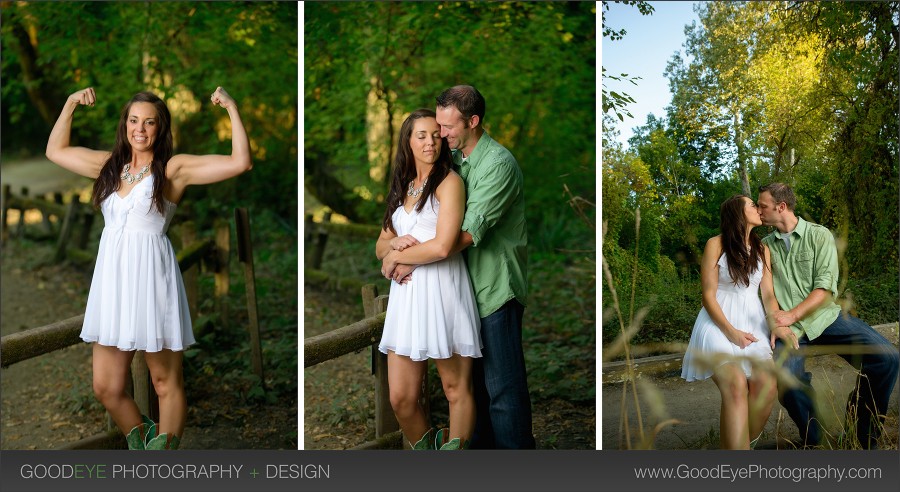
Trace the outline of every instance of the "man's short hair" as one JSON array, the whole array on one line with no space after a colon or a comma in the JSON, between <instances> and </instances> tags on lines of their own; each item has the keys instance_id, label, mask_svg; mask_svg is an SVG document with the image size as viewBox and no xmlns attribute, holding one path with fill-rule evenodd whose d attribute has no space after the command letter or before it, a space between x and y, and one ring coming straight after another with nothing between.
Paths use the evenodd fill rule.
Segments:
<instances>
[{"instance_id":1,"label":"man's short hair","mask_svg":"<svg viewBox=\"0 0 900 492\"><path fill-rule=\"evenodd\" d=\"M784 202L790 211L794 211L796 204L796 197L791 187L786 184L778 182L759 187L759 193L766 192L770 193L776 204Z\"/></svg>"},{"instance_id":2,"label":"man's short hair","mask_svg":"<svg viewBox=\"0 0 900 492\"><path fill-rule=\"evenodd\" d=\"M462 113L467 125L469 120L473 115L477 115L480 123L484 119L486 103L483 97L475 87L467 85L457 85L446 90L439 95L436 99L438 107L445 108L453 106Z\"/></svg>"}]
</instances>

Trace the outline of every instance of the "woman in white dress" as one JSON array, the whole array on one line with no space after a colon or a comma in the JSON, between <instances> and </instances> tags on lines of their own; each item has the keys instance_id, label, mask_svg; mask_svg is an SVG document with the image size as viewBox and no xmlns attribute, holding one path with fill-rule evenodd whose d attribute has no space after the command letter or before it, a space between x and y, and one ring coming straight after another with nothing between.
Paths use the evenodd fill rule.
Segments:
<instances>
[{"instance_id":1,"label":"woman in white dress","mask_svg":"<svg viewBox=\"0 0 900 492\"><path fill-rule=\"evenodd\" d=\"M465 449L474 428L475 416L471 370L473 357L481 357L480 323L471 282L462 256L455 248L465 208L465 189L461 177L452 170L449 148L443 139L433 111L421 108L411 114L401 127L382 231L376 243L376 256L383 261L382 274L392 279L383 335L378 349L387 354L391 404L404 435L413 449ZM428 359L434 359L449 403L449 428L434 433L419 402ZM401 277L396 268L397 263L419 265L414 273Z\"/></svg>"},{"instance_id":2,"label":"woman in white dress","mask_svg":"<svg viewBox=\"0 0 900 492\"><path fill-rule=\"evenodd\" d=\"M688 381L702 380L711 377L718 387L722 398L720 420L720 444L723 449L749 449L755 445L769 417L777 392L772 363L772 352L769 342L769 330L763 305L772 313L779 309L774 294L769 250L751 230L762 223L756 204L745 195L734 195L720 206L720 235L712 238L706 243L701 266L702 308L695 323L683 363L682 377Z\"/></svg>"},{"instance_id":3,"label":"woman in white dress","mask_svg":"<svg viewBox=\"0 0 900 492\"><path fill-rule=\"evenodd\" d=\"M183 434L187 410L182 367L183 349L195 342L182 277L171 245L165 233L187 186L215 183L238 175L252 168L248 139L234 99L219 86L211 96L212 103L226 109L232 125L232 155L174 155L170 114L164 101L152 93L142 92L135 95L122 109L113 151L95 150L69 145L73 116L79 105L94 106L96 99L94 88L86 88L69 96L48 140L46 156L61 167L94 180L93 204L102 210L105 223L87 305L81 338L93 344L93 390L125 436L130 449L176 449ZM130 364L136 350L142 350L159 400L159 424L155 423L142 414L126 390Z\"/></svg>"}]
</instances>

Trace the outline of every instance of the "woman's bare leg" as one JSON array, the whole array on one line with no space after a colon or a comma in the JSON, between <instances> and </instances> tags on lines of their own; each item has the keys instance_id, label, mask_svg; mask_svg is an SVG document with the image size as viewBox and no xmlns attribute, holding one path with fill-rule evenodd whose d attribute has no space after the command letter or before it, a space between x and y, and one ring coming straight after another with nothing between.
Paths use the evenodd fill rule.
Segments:
<instances>
[{"instance_id":1,"label":"woman's bare leg","mask_svg":"<svg viewBox=\"0 0 900 492\"><path fill-rule=\"evenodd\" d=\"M130 365L134 355L134 351L123 351L113 347L104 346L94 342L92 351L93 389L96 397L107 410L121 432L126 435L135 427L142 424L141 414L134 400L126 391L130 374Z\"/></svg>"},{"instance_id":2,"label":"woman's bare leg","mask_svg":"<svg viewBox=\"0 0 900 492\"><path fill-rule=\"evenodd\" d=\"M388 377L390 392L390 401L394 412L403 433L408 442L413 445L423 437L430 427L427 421L424 410L420 404L419 400L422 394L422 384L427 366L427 361L414 361L408 357L389 351L387 356L388 364Z\"/></svg>"},{"instance_id":3,"label":"woman's bare leg","mask_svg":"<svg viewBox=\"0 0 900 492\"><path fill-rule=\"evenodd\" d=\"M748 385L746 376L736 364L726 363L718 367L713 375L713 379L720 391L722 400L720 418L720 448L725 449L749 449L748 406Z\"/></svg>"},{"instance_id":4,"label":"woman's bare leg","mask_svg":"<svg viewBox=\"0 0 900 492\"><path fill-rule=\"evenodd\" d=\"M751 440L756 439L763 431L771 413L777 394L777 384L776 379L773 373L761 367L754 366L754 371L753 375L749 381L749 436Z\"/></svg>"},{"instance_id":5,"label":"woman's bare leg","mask_svg":"<svg viewBox=\"0 0 900 492\"><path fill-rule=\"evenodd\" d=\"M169 350L163 350L159 352L149 352L144 354L154 388L158 396L159 402L160 417L158 427L158 433L182 437L186 421L187 405L184 386L182 361L183 353Z\"/></svg>"},{"instance_id":6,"label":"woman's bare leg","mask_svg":"<svg viewBox=\"0 0 900 492\"><path fill-rule=\"evenodd\" d=\"M442 383L443 389L449 403L449 409L450 427L448 439L459 438L463 442L469 440L474 429L475 421L475 408L473 394L472 369L472 359L455 354L450 359L436 359L435 361Z\"/></svg>"}]
</instances>

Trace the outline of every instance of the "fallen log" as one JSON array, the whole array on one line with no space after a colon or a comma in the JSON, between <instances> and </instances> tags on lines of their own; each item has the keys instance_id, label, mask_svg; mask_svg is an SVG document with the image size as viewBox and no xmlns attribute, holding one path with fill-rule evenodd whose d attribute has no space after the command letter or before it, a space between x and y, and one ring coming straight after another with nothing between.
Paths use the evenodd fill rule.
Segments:
<instances>
[{"instance_id":1,"label":"fallen log","mask_svg":"<svg viewBox=\"0 0 900 492\"><path fill-rule=\"evenodd\" d=\"M634 359L633 363L634 378L656 376L672 371L680 371L684 352L674 353ZM628 361L615 361L602 364L602 383L621 383L627 379L628 367ZM897 347L898 343L898 323L889 323L872 327ZM833 354L836 347L810 347L805 351L808 357ZM858 347L850 347L858 353L862 353Z\"/></svg>"}]
</instances>

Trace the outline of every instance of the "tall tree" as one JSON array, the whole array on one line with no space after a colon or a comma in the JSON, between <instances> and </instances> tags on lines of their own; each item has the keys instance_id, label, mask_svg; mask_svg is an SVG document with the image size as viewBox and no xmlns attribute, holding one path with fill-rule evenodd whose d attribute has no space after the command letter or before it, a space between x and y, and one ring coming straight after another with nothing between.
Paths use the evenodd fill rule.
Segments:
<instances>
[{"instance_id":1,"label":"tall tree","mask_svg":"<svg viewBox=\"0 0 900 492\"><path fill-rule=\"evenodd\" d=\"M824 220L848 240L847 257L853 276L863 276L896 269L898 261L898 213L896 205L900 156L898 106L899 95L897 79L900 47L900 2L846 3L808 5L802 2L791 2L786 12L797 27L820 36L824 41L826 53L824 75L822 79L830 112L829 122L835 127L836 133L827 146L830 178L823 191L826 205Z\"/></svg>"}]
</instances>

